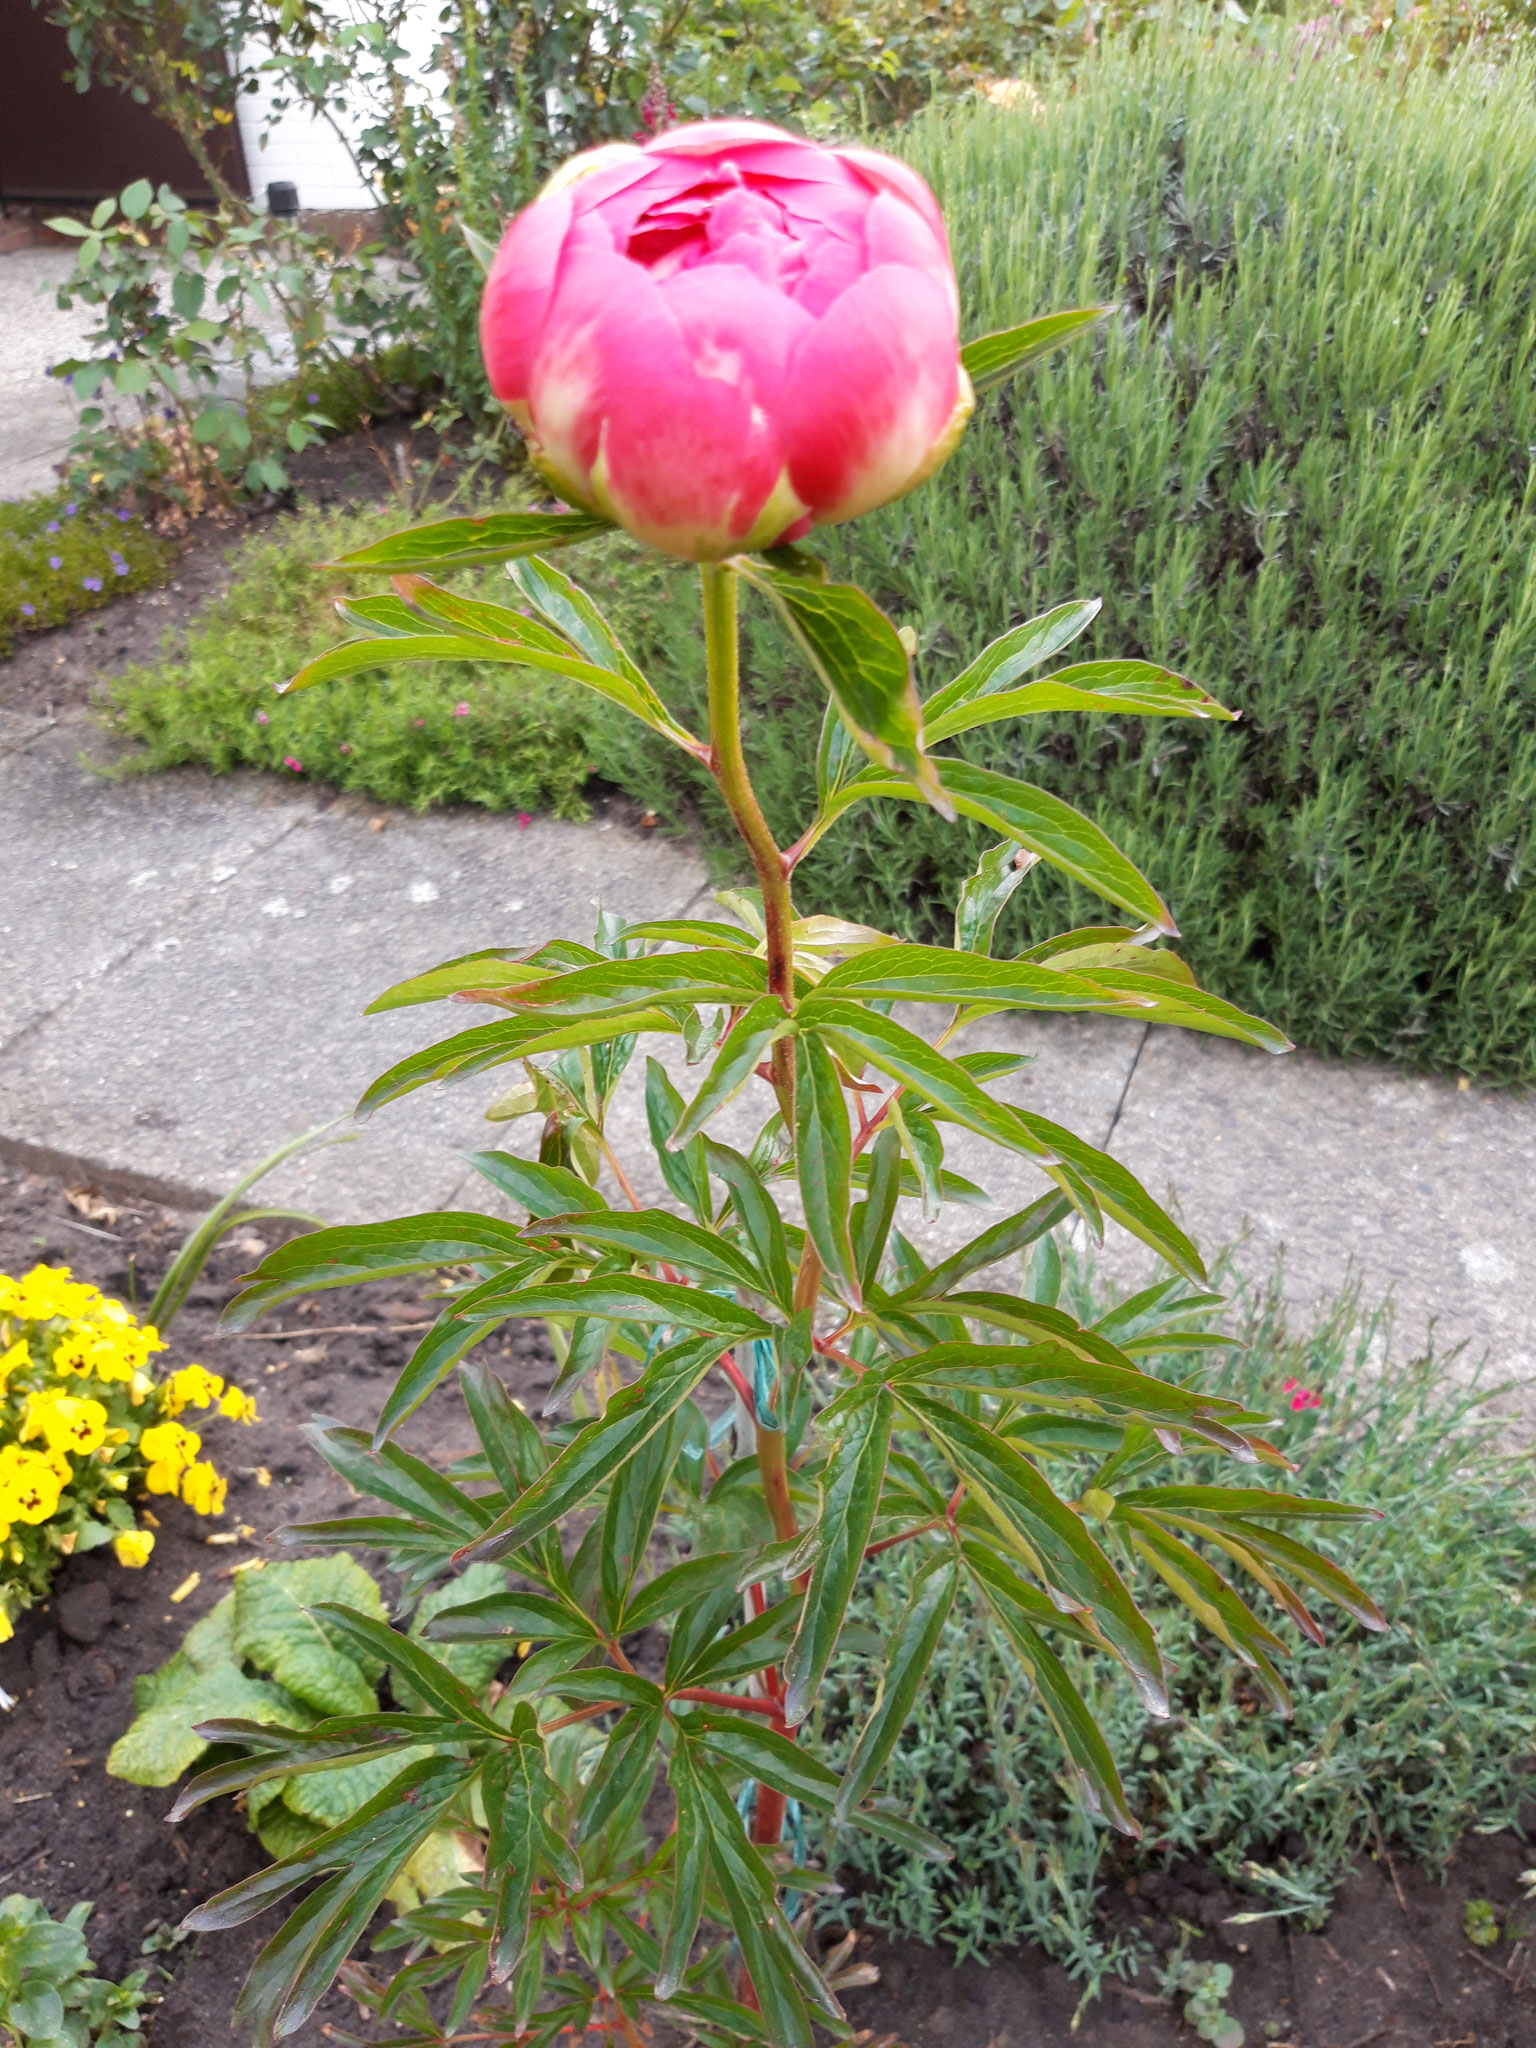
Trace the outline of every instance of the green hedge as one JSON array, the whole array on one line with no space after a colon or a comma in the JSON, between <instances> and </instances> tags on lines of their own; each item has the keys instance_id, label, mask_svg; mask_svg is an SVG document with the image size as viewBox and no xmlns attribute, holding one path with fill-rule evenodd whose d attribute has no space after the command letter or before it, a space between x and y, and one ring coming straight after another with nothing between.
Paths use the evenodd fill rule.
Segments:
<instances>
[{"instance_id":1,"label":"green hedge","mask_svg":"<svg viewBox=\"0 0 1536 2048\"><path fill-rule=\"evenodd\" d=\"M919 631L924 689L1009 625L1070 594L1106 600L1089 653L1138 653L1189 671L1244 714L1236 729L1115 719L1034 721L963 741L972 758L1041 780L1114 830L1173 904L1201 979L1315 1047L1515 1083L1536 1080L1536 681L1535 525L1536 72L1529 62L1385 75L1171 31L1139 45L1112 40L1033 117L978 107L918 121L905 146L946 205L970 333L1053 307L1112 299L1122 308L1094 347L1079 346L984 405L960 452L933 485L828 542L828 556ZM858 812L831 835L805 876L816 905L917 934L940 934L981 836L883 806ZM754 755L779 833L805 816L820 697L765 619L750 632ZM663 690L690 709L700 694L694 597L679 578L643 570L627 585L629 621ZM606 773L672 816L711 798L660 756L615 733L598 750ZM1015 933L1095 918L1100 908L1044 870L1015 899Z\"/></svg>"}]
</instances>

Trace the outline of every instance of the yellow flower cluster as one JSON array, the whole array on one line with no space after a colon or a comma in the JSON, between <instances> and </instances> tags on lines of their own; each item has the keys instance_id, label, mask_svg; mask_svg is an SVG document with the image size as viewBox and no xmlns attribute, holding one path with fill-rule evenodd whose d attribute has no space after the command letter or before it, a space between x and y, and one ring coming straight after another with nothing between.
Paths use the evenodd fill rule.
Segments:
<instances>
[{"instance_id":1,"label":"yellow flower cluster","mask_svg":"<svg viewBox=\"0 0 1536 2048\"><path fill-rule=\"evenodd\" d=\"M201 1515L220 1515L228 1483L201 1453L202 1437L176 1419L190 1408L212 1410L226 1420L248 1424L258 1420L252 1396L195 1363L156 1380L151 1361L167 1347L157 1330L62 1267L37 1266L18 1280L0 1273L0 1642L10 1638L14 1614L43 1592L60 1557L110 1540L119 1564L140 1569L154 1548L153 1534L136 1527L127 1496L135 1492L177 1497Z\"/></svg>"}]
</instances>

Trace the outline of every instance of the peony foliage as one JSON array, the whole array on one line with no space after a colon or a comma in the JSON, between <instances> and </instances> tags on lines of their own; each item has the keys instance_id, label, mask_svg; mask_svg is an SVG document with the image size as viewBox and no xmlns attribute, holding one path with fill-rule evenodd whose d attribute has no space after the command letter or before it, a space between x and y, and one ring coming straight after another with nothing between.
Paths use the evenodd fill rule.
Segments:
<instances>
[{"instance_id":1,"label":"peony foliage","mask_svg":"<svg viewBox=\"0 0 1536 2048\"><path fill-rule=\"evenodd\" d=\"M1007 1634L1088 1809L1130 1836L1138 1832L1107 1743L1059 1651L1068 1642L1113 1661L1154 1715L1167 1714L1168 1683L1143 1588L1162 1579L1284 1714L1286 1630L1321 1641L1315 1597L1374 1630L1384 1617L1303 1526L1334 1530L1362 1512L1294 1491L1269 1419L1204 1384L1200 1320L1214 1303L1198 1250L1122 1164L998 1087L1024 1061L986 1045L986 1019L1031 1010L1184 1026L1281 1053L1283 1036L1194 985L1162 895L1094 823L1036 786L942 752L964 730L1050 711L1228 719L1194 682L1143 660L1055 663L1097 610L1073 599L1006 632L924 702L898 627L799 542L812 527L914 486L950 445L955 393L984 392L1097 320L1097 308L1046 317L965 345L926 314L953 284L937 211L906 169L733 122L577 158L509 231L482 320L489 360L565 504L411 528L345 559L394 583L342 606L362 637L320 658L290 688L410 660L476 659L568 677L615 701L713 773L756 878L716 919L601 920L593 942L489 947L386 989L373 1010L468 1001L486 1018L401 1060L365 1092L367 1111L441 1081L495 1077L494 1120L532 1119L532 1146L474 1155L505 1214L437 1212L299 1237L266 1257L229 1311L237 1328L293 1296L374 1278L443 1273L444 1306L367 1432L318 1420L313 1442L371 1508L286 1532L298 1544L382 1548L409 1603L431 1586L432 1616L413 1636L341 1601L311 1609L328 1640L390 1667L397 1713L338 1714L299 1729L210 1719L199 1734L247 1753L192 1782L177 1814L213 1797L393 1757L398 1772L347 1820L190 1914L190 1928L230 1927L319 1879L258 1958L239 2007L262 2048L298 2029L337 1977L404 2042L546 2043L591 2031L639 2044L656 2014L701 2043L803 2048L851 2034L838 1994L867 1975L811 1941L815 1902L836 1874L806 1868L795 1845L805 1810L939 1860L948 1849L883 1795L884 1777L962 1585ZM983 820L997 838L959 894L950 948L795 911L795 865L856 804L895 801ZM687 730L557 558L618 521L642 540L701 560L709 730ZM814 814L784 849L762 819L741 742L736 624L743 585L773 605L827 691ZM1128 1229L1170 1269L1145 1298L1085 1326L1017 1273L1021 1254L1047 1273L1054 1230ZM455 1822L485 1832L485 1869L399 1920L379 1945L406 1949L392 1977L344 1960L420 1844ZM986 1197L945 1156L958 1133L1034 1168L1043 1192L940 1257L919 1249L919 1224ZM1103 898L1106 921L993 956L1000 912L1043 861ZM834 1655L871 1660L873 1705L839 1773L801 1735ZM545 1322L560 1368L537 1422L476 1349L515 1318ZM455 1376L480 1448L446 1475L400 1446L400 1426ZM918 1553L907 1606L887 1640L847 1620L865 1559L897 1543ZM796 393L763 309L779 293L781 337L810 334L795 297L818 262L814 317L818 390ZM510 602L461 598L433 576L502 561ZM612 1112L625 1084L641 1087L652 1158L643 1172ZM477 1695L448 1660L465 1643L501 1649L501 1678ZM666 418L641 385L652 340L669 319ZM498 1569L494 1590L452 1592L459 1567ZM911 410L901 368L917 346L927 366ZM760 349L746 346L741 307L757 308ZM812 414L835 448L795 438Z\"/></svg>"}]
</instances>

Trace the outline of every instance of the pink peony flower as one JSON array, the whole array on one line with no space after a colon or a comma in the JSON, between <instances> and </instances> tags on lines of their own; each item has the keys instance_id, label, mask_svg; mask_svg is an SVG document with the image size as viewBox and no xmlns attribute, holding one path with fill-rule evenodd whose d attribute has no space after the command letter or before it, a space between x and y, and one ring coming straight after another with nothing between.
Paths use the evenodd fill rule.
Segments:
<instances>
[{"instance_id":1,"label":"pink peony flower","mask_svg":"<svg viewBox=\"0 0 1536 2048\"><path fill-rule=\"evenodd\" d=\"M905 493L933 472L955 445L974 400L958 355L958 298L942 217L928 186L903 163L860 147L826 148L754 121L720 119L671 130L638 147L615 143L571 158L510 226L487 281L480 318L489 381L559 495L614 519L641 540L685 559L708 560L797 538L816 525L848 519Z\"/></svg>"}]
</instances>

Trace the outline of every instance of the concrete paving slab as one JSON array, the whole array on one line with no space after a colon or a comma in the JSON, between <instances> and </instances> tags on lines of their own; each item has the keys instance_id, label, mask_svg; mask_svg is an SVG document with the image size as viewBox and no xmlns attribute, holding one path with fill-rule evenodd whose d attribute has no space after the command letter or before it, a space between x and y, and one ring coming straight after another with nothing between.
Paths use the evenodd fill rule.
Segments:
<instances>
[{"instance_id":1,"label":"concrete paving slab","mask_svg":"<svg viewBox=\"0 0 1536 2048\"><path fill-rule=\"evenodd\" d=\"M15 734L10 752L0 752L0 828L6 848L6 881L0 901L0 937L13 967L0 981L0 1055L24 1032L119 963L196 897L220 892L255 858L318 809L316 799L252 777L231 782L188 771L169 783L108 782L80 760L101 737L89 723L66 722L38 731L42 721L9 713L0 729L0 743Z\"/></svg>"},{"instance_id":2,"label":"concrete paving slab","mask_svg":"<svg viewBox=\"0 0 1536 2048\"><path fill-rule=\"evenodd\" d=\"M19 498L58 488L55 465L62 460L75 426L75 409L64 385L46 374L53 363L82 352L86 332L93 323L91 308L59 309L53 297L58 284L74 268L74 247L22 249L0 256L0 498Z\"/></svg>"},{"instance_id":3,"label":"concrete paving slab","mask_svg":"<svg viewBox=\"0 0 1536 2048\"><path fill-rule=\"evenodd\" d=\"M1366 1064L1350 1065L1302 1053L1279 1058L1178 1030L1152 1030L1132 1078L1110 1147L1160 1199L1170 1199L1207 1255L1247 1232L1237 1254L1240 1270L1262 1278L1283 1250L1287 1296L1303 1310L1334 1296L1354 1276L1370 1303L1394 1295L1399 1350L1420 1346L1432 1322L1441 1345L1466 1341L1469 1361L1487 1352L1496 1375L1524 1379L1536 1394L1536 1103ZM1107 1249L1106 1269L1128 1275L1146 1262L1122 1235Z\"/></svg>"},{"instance_id":4,"label":"concrete paving slab","mask_svg":"<svg viewBox=\"0 0 1536 2048\"><path fill-rule=\"evenodd\" d=\"M412 1048L485 1018L458 1008L362 1019L362 1007L388 983L480 945L591 929L593 896L632 916L678 913L698 892L703 873L689 853L631 832L536 821L523 833L507 818L390 818L385 832L372 831L369 811L341 802L321 811L310 798L215 784L210 809L224 805L226 837L250 836L252 816L275 821L267 844L211 870L200 848L179 896L96 976L81 983L0 1056L0 1132L30 1145L186 1190L218 1191L283 1138L349 1111L366 1082ZM346 1221L444 1203L464 1174L460 1152L486 1142L479 1095L437 1089L380 1113L356 1143L310 1155L275 1174L263 1192ZM46 913L68 882L45 874L23 950L44 953ZM83 947L108 943L99 901L86 901L80 921Z\"/></svg>"}]
</instances>

